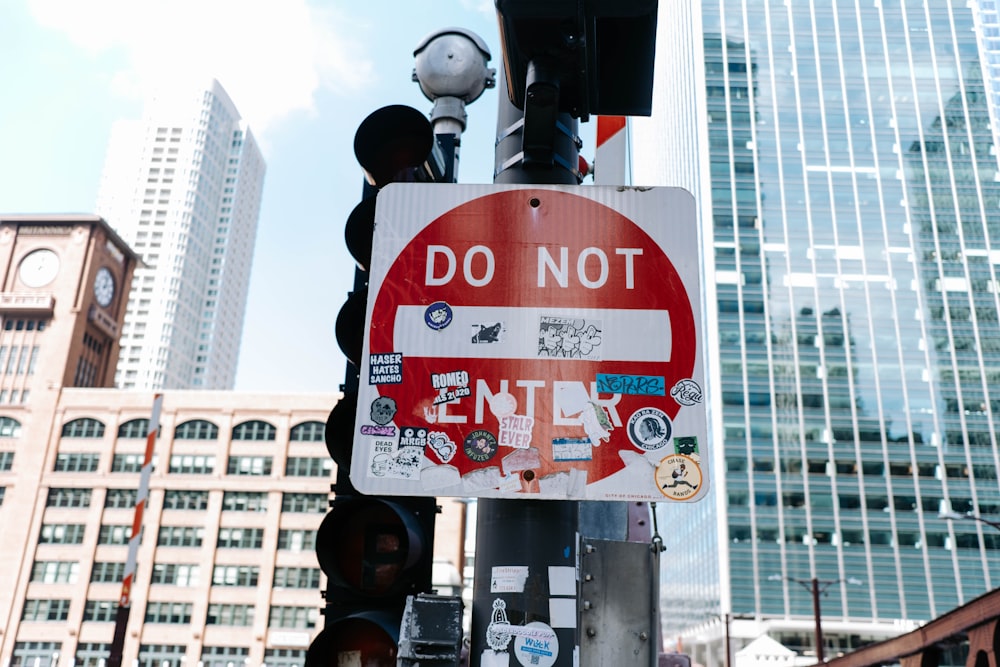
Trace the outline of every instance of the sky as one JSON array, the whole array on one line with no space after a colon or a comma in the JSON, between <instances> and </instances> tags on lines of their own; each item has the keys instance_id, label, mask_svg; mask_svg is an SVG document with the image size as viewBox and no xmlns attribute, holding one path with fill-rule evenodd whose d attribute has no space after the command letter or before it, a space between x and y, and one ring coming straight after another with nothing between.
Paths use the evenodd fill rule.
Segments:
<instances>
[{"instance_id":1,"label":"sky","mask_svg":"<svg viewBox=\"0 0 1000 667\"><path fill-rule=\"evenodd\" d=\"M388 104L406 104L428 114L432 106L412 80L413 50L428 34L453 26L471 30L484 39L493 55L489 66L500 70L501 55L493 0L370 0L361 3L326 0L6 0L0 3L0 213L93 213L111 127L115 120L141 117L144 99L161 84L216 77L224 87L261 145L267 167L236 385L236 390L273 392L336 391L345 376L345 362L334 337L336 315L352 285L354 264L343 242L343 224L360 197L363 177L352 150L355 128L371 111ZM462 140L459 182L492 183L497 91L492 88L467 108L468 126ZM585 143L582 156L592 158L594 145ZM581 126L581 135L593 134L592 122Z\"/></svg>"}]
</instances>

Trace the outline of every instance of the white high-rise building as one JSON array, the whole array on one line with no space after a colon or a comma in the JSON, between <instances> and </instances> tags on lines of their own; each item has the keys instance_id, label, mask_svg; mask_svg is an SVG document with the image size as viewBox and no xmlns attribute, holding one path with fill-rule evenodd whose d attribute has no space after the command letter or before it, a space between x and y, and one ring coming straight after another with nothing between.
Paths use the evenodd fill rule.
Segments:
<instances>
[{"instance_id":1,"label":"white high-rise building","mask_svg":"<svg viewBox=\"0 0 1000 667\"><path fill-rule=\"evenodd\" d=\"M214 79L206 86L156 96L147 106L143 119L120 121L113 128L96 208L145 262L135 273L121 338L121 351L116 374L116 386L151 390L167 388L231 389L235 378L265 170L265 165L256 141L222 86Z\"/></svg>"}]
</instances>

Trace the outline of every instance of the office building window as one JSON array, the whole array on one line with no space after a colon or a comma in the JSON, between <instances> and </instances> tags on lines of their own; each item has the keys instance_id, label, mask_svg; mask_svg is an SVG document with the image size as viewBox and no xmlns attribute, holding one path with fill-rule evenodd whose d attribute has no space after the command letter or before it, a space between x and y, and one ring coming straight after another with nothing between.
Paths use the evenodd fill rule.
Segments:
<instances>
[{"instance_id":1,"label":"office building window","mask_svg":"<svg viewBox=\"0 0 1000 667\"><path fill-rule=\"evenodd\" d=\"M164 496L164 509L177 510L207 510L209 495L208 491L202 490L167 490Z\"/></svg>"},{"instance_id":2,"label":"office building window","mask_svg":"<svg viewBox=\"0 0 1000 667\"><path fill-rule=\"evenodd\" d=\"M265 649L265 654L264 663L269 667L304 667L306 651L299 649Z\"/></svg>"},{"instance_id":3,"label":"office building window","mask_svg":"<svg viewBox=\"0 0 1000 667\"><path fill-rule=\"evenodd\" d=\"M289 457L286 462L285 473L286 476L319 477L328 477L332 474L333 460L329 457Z\"/></svg>"},{"instance_id":4,"label":"office building window","mask_svg":"<svg viewBox=\"0 0 1000 667\"><path fill-rule=\"evenodd\" d=\"M12 418L3 415L0 419L0 438L16 438L21 436L21 426L20 422Z\"/></svg>"},{"instance_id":5,"label":"office building window","mask_svg":"<svg viewBox=\"0 0 1000 667\"><path fill-rule=\"evenodd\" d=\"M131 489L109 488L105 497L104 507L115 509L130 509L135 507L137 498L137 489Z\"/></svg>"},{"instance_id":6,"label":"office building window","mask_svg":"<svg viewBox=\"0 0 1000 667\"><path fill-rule=\"evenodd\" d=\"M160 546L171 547L200 547L203 541L204 527L178 526L160 526L157 544Z\"/></svg>"},{"instance_id":7,"label":"office building window","mask_svg":"<svg viewBox=\"0 0 1000 667\"><path fill-rule=\"evenodd\" d=\"M261 456L230 456L228 461L227 474L233 475L252 476L266 476L271 474L273 458Z\"/></svg>"},{"instance_id":8,"label":"office building window","mask_svg":"<svg viewBox=\"0 0 1000 667\"><path fill-rule=\"evenodd\" d=\"M329 497L327 494L311 493L283 493L282 498L282 511L293 513L319 513L326 512L329 508Z\"/></svg>"},{"instance_id":9,"label":"office building window","mask_svg":"<svg viewBox=\"0 0 1000 667\"><path fill-rule=\"evenodd\" d=\"M107 643L91 642L80 642L77 646L74 667L105 667L111 648L111 644Z\"/></svg>"},{"instance_id":10,"label":"office building window","mask_svg":"<svg viewBox=\"0 0 1000 667\"><path fill-rule=\"evenodd\" d=\"M101 454L95 453L58 453L53 470L56 472L93 472L97 471Z\"/></svg>"},{"instance_id":11,"label":"office building window","mask_svg":"<svg viewBox=\"0 0 1000 667\"><path fill-rule=\"evenodd\" d=\"M98 438L103 437L105 429L105 425L101 422L95 419L89 418L80 418L69 422L64 425L62 429L62 437L67 438Z\"/></svg>"},{"instance_id":12,"label":"office building window","mask_svg":"<svg viewBox=\"0 0 1000 667\"><path fill-rule=\"evenodd\" d=\"M85 604L83 621L96 622L113 622L116 617L118 606L118 601L114 600L87 600Z\"/></svg>"},{"instance_id":13,"label":"office building window","mask_svg":"<svg viewBox=\"0 0 1000 667\"><path fill-rule=\"evenodd\" d=\"M47 495L47 507L85 508L90 506L92 492L90 488L79 489L75 488L50 488Z\"/></svg>"},{"instance_id":14,"label":"office building window","mask_svg":"<svg viewBox=\"0 0 1000 667\"><path fill-rule=\"evenodd\" d=\"M0 472L10 471L12 468L15 453L11 451L0 451Z\"/></svg>"},{"instance_id":15,"label":"office building window","mask_svg":"<svg viewBox=\"0 0 1000 667\"><path fill-rule=\"evenodd\" d=\"M308 442L322 442L325 438L325 423L317 421L300 423L290 430L289 441Z\"/></svg>"},{"instance_id":16,"label":"office building window","mask_svg":"<svg viewBox=\"0 0 1000 667\"><path fill-rule=\"evenodd\" d=\"M277 549L281 550L298 551L311 551L315 549L316 539L316 530L281 529L279 532Z\"/></svg>"},{"instance_id":17,"label":"office building window","mask_svg":"<svg viewBox=\"0 0 1000 667\"><path fill-rule=\"evenodd\" d=\"M232 433L232 440L237 441L271 441L275 440L276 434L276 428L267 422L255 420L241 423L234 427Z\"/></svg>"},{"instance_id":18,"label":"office building window","mask_svg":"<svg viewBox=\"0 0 1000 667\"><path fill-rule=\"evenodd\" d=\"M224 492L222 510L227 511L263 512L267 510L267 494L262 492Z\"/></svg>"},{"instance_id":19,"label":"office building window","mask_svg":"<svg viewBox=\"0 0 1000 667\"><path fill-rule=\"evenodd\" d=\"M174 624L190 624L193 606L191 603L163 602L151 601L147 603L144 622L151 623Z\"/></svg>"},{"instance_id":20,"label":"office building window","mask_svg":"<svg viewBox=\"0 0 1000 667\"><path fill-rule=\"evenodd\" d=\"M120 473L136 473L141 472L145 459L145 454L115 454L113 458L111 472ZM155 454L151 462L153 471L156 468L158 458Z\"/></svg>"},{"instance_id":21,"label":"office building window","mask_svg":"<svg viewBox=\"0 0 1000 667\"><path fill-rule=\"evenodd\" d=\"M175 429L174 438L180 440L216 440L218 436L218 427L214 424L210 422L202 420L191 420L178 425Z\"/></svg>"},{"instance_id":22,"label":"office building window","mask_svg":"<svg viewBox=\"0 0 1000 667\"><path fill-rule=\"evenodd\" d=\"M186 645L176 645L142 644L139 649L138 661L136 667L181 667L186 650Z\"/></svg>"},{"instance_id":23,"label":"office building window","mask_svg":"<svg viewBox=\"0 0 1000 667\"><path fill-rule=\"evenodd\" d=\"M315 607L293 606L271 606L269 616L268 627L273 628L306 629L311 629L315 627L319 616L319 609Z\"/></svg>"},{"instance_id":24,"label":"office building window","mask_svg":"<svg viewBox=\"0 0 1000 667\"><path fill-rule=\"evenodd\" d=\"M200 566L192 564L162 563L158 563L153 565L153 570L150 583L159 584L172 585L182 587L187 587L198 586L200 579Z\"/></svg>"},{"instance_id":25,"label":"office building window","mask_svg":"<svg viewBox=\"0 0 1000 667\"><path fill-rule=\"evenodd\" d=\"M15 642L10 667L55 667L61 647L61 642L29 641L25 642Z\"/></svg>"},{"instance_id":26,"label":"office building window","mask_svg":"<svg viewBox=\"0 0 1000 667\"><path fill-rule=\"evenodd\" d=\"M208 606L206 621L206 625L250 626L253 624L254 612L254 606L249 604L237 604L213 603Z\"/></svg>"},{"instance_id":27,"label":"office building window","mask_svg":"<svg viewBox=\"0 0 1000 667\"><path fill-rule=\"evenodd\" d=\"M320 579L320 572L319 568L304 567L275 567L273 586L276 588L284 588L311 589L319 587Z\"/></svg>"},{"instance_id":28,"label":"office building window","mask_svg":"<svg viewBox=\"0 0 1000 667\"><path fill-rule=\"evenodd\" d=\"M131 537L131 530L132 526L128 524L105 524L100 527L98 539L98 544L103 545L127 545ZM140 535L140 543L141 541L141 533Z\"/></svg>"},{"instance_id":29,"label":"office building window","mask_svg":"<svg viewBox=\"0 0 1000 667\"><path fill-rule=\"evenodd\" d=\"M125 572L125 562L102 561L97 561L93 564L90 581L93 583L119 583L123 581Z\"/></svg>"},{"instance_id":30,"label":"office building window","mask_svg":"<svg viewBox=\"0 0 1000 667\"><path fill-rule=\"evenodd\" d=\"M201 660L203 663L203 667L235 667L243 665L249 654L249 649L244 647L210 646L204 646L202 650Z\"/></svg>"},{"instance_id":31,"label":"office building window","mask_svg":"<svg viewBox=\"0 0 1000 667\"><path fill-rule=\"evenodd\" d=\"M39 536L39 543L44 544L82 544L85 532L85 524L43 524Z\"/></svg>"},{"instance_id":32,"label":"office building window","mask_svg":"<svg viewBox=\"0 0 1000 667\"><path fill-rule=\"evenodd\" d=\"M263 528L232 528L224 527L219 529L217 548L257 549L261 548L263 539Z\"/></svg>"},{"instance_id":33,"label":"office building window","mask_svg":"<svg viewBox=\"0 0 1000 667\"><path fill-rule=\"evenodd\" d=\"M259 566L216 565L213 571L213 576L212 585L219 586L255 586L258 584L259 572Z\"/></svg>"},{"instance_id":34,"label":"office building window","mask_svg":"<svg viewBox=\"0 0 1000 667\"><path fill-rule=\"evenodd\" d=\"M149 428L149 419L143 418L137 418L123 423L119 426L118 433L118 438L127 439L143 439L147 437ZM157 437L160 437L158 432Z\"/></svg>"},{"instance_id":35,"label":"office building window","mask_svg":"<svg viewBox=\"0 0 1000 667\"><path fill-rule=\"evenodd\" d=\"M170 457L169 473L190 474L210 474L214 472L216 457L212 455L203 456L201 455L174 455Z\"/></svg>"},{"instance_id":36,"label":"office building window","mask_svg":"<svg viewBox=\"0 0 1000 667\"><path fill-rule=\"evenodd\" d=\"M79 571L79 563L76 561L34 561L32 570L31 581L43 583L76 583Z\"/></svg>"},{"instance_id":37,"label":"office building window","mask_svg":"<svg viewBox=\"0 0 1000 667\"><path fill-rule=\"evenodd\" d=\"M22 616L22 621L64 621L68 619L70 599L26 599L23 609Z\"/></svg>"}]
</instances>

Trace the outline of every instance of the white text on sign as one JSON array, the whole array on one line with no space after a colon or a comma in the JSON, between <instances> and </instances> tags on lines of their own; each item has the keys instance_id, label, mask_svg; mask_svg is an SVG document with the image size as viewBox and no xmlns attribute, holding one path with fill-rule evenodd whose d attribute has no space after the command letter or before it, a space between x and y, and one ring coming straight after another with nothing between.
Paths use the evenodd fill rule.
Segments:
<instances>
[{"instance_id":1,"label":"white text on sign","mask_svg":"<svg viewBox=\"0 0 1000 667\"><path fill-rule=\"evenodd\" d=\"M623 267L625 289L635 289L635 257L643 254L642 248L614 248L614 255L623 257L623 262L612 262L605 250L595 247L588 247L579 252L576 262L576 278L583 287L596 290L608 283L614 267L616 276L621 275ZM495 274L496 260L492 250L488 246L476 245L466 251L462 263L462 276L466 283L473 287L481 287L490 284ZM438 286L447 284L456 277L458 261L454 249L443 245L428 245L425 278L425 286ZM546 287L549 273L560 288L569 288L570 269L569 250L566 246L558 248L558 261L547 248L539 246L537 258L537 287ZM481 256L484 264L479 276L473 273L473 263L477 256ZM443 258L443 273L437 273L438 256Z\"/></svg>"}]
</instances>

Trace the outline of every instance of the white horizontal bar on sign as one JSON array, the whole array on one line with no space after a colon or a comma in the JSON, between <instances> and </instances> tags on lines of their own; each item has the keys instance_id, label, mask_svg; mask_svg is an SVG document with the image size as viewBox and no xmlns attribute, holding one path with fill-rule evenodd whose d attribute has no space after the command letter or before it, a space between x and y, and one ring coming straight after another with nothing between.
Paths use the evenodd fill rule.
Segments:
<instances>
[{"instance_id":1,"label":"white horizontal bar on sign","mask_svg":"<svg viewBox=\"0 0 1000 667\"><path fill-rule=\"evenodd\" d=\"M669 312L663 310L512 307L486 307L468 306L454 308L452 323L440 330L431 329L425 322L426 306L399 306L396 312L393 333L393 351L408 356L438 358L538 359L555 358L609 361L670 362L672 346L672 335Z\"/></svg>"}]
</instances>

